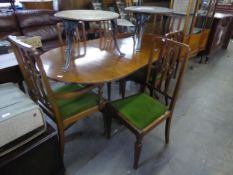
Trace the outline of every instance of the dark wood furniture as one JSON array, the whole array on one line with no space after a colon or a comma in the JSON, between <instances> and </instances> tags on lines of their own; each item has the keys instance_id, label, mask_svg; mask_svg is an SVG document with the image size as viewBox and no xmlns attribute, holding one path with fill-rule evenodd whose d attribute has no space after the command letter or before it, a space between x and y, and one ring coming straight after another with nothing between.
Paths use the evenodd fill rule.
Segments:
<instances>
[{"instance_id":1,"label":"dark wood furniture","mask_svg":"<svg viewBox=\"0 0 233 175\"><path fill-rule=\"evenodd\" d=\"M233 15L233 4L218 4L216 8L216 12L222 13L229 14ZM233 30L230 30L232 31L228 34L232 36L230 37L233 37ZM231 28L233 29L233 21L231 24Z\"/></svg>"},{"instance_id":2,"label":"dark wood furniture","mask_svg":"<svg viewBox=\"0 0 233 175\"><path fill-rule=\"evenodd\" d=\"M29 142L23 146L11 152L0 158L0 175L47 175L64 174L64 167L61 155L60 156L58 139L56 130L52 128L48 123L46 132Z\"/></svg>"},{"instance_id":3,"label":"dark wood furniture","mask_svg":"<svg viewBox=\"0 0 233 175\"><path fill-rule=\"evenodd\" d=\"M213 20L214 16L215 8L217 4L217 0L171 0L170 7L174 9L174 13L181 15L182 15L182 20L181 25L182 23L180 30L183 30L184 34L184 37L183 42L189 45L191 49L191 53L190 57L194 57L195 56L200 52L204 51L205 50L208 39L212 25Z\"/></svg>"},{"instance_id":4,"label":"dark wood furniture","mask_svg":"<svg viewBox=\"0 0 233 175\"><path fill-rule=\"evenodd\" d=\"M225 13L233 14L233 4L224 4L226 5L222 4L217 4L216 11L216 12Z\"/></svg>"},{"instance_id":5,"label":"dark wood furniture","mask_svg":"<svg viewBox=\"0 0 233 175\"><path fill-rule=\"evenodd\" d=\"M227 49L229 43L231 38L233 19L233 14L231 15L232 14L215 13L214 21L208 41L205 53L207 54L206 61L208 61L209 57L216 52L221 49Z\"/></svg>"},{"instance_id":6,"label":"dark wood furniture","mask_svg":"<svg viewBox=\"0 0 233 175\"><path fill-rule=\"evenodd\" d=\"M0 55L0 84L9 82L18 83L20 89L24 91L23 81L23 77L22 75L16 59L14 53L8 53L10 54L6 54Z\"/></svg>"},{"instance_id":7,"label":"dark wood furniture","mask_svg":"<svg viewBox=\"0 0 233 175\"><path fill-rule=\"evenodd\" d=\"M23 43L14 36L9 36L8 38L12 45L13 50L15 54L26 83L30 97L37 103L41 106L45 113L48 115L56 122L58 130L60 147L61 152L62 156L64 152L64 130L76 122L88 116L92 113L99 111L101 111L104 105L104 101L102 98L102 84L91 85L87 86L83 86L76 84L66 84L59 88L55 90L51 88L49 81L45 72L46 66L44 67L41 61L40 56L40 52L29 45ZM95 88L98 88L98 95L91 91Z\"/></svg>"},{"instance_id":8,"label":"dark wood furniture","mask_svg":"<svg viewBox=\"0 0 233 175\"><path fill-rule=\"evenodd\" d=\"M135 148L134 163L134 168L137 169L141 150L143 137L151 130L158 125L163 121L166 121L165 134L166 145L169 143L169 137L171 121L173 112L184 72L185 66L187 62L189 53L190 51L189 46L169 39L158 38L153 42L151 44L151 50L147 65L147 74L145 78L146 85L150 88L152 87L156 93L156 99L153 98L146 94L146 88L143 89L143 93L141 93L118 100L112 102L107 105L104 111L104 115L107 128L106 132L108 137L112 136L111 135L111 123L112 117L116 117L121 119L122 123L130 130L135 134L136 138ZM159 78L158 83L154 86L149 83L150 79L150 73L155 69L156 73ZM179 61L180 68L176 79L173 79L175 68L177 61ZM154 58L159 56L158 60L154 64L155 68L152 65ZM164 99L165 103L158 101L159 96L161 101Z\"/></svg>"}]
</instances>

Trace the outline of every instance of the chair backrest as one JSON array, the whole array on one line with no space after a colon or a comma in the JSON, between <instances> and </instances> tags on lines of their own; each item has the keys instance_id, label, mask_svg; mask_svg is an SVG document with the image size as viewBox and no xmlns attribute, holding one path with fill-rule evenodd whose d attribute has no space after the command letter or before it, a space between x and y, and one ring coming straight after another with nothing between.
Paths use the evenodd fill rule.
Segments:
<instances>
[{"instance_id":1,"label":"chair backrest","mask_svg":"<svg viewBox=\"0 0 233 175\"><path fill-rule=\"evenodd\" d=\"M189 46L179 42L172 40L164 38L156 38L150 56L148 64L148 71L146 83L148 86L152 86L149 83L150 75L152 68L152 61L155 54L153 54L159 50L159 56L157 61L155 62L153 67L159 78L154 88L156 92L164 96L166 105L167 104L169 104L169 110L173 111L176 101L180 87L185 68L189 55L190 50ZM179 62L179 68L178 73L176 79L173 78L173 77L175 71L175 67L177 62Z\"/></svg>"},{"instance_id":2,"label":"chair backrest","mask_svg":"<svg viewBox=\"0 0 233 175\"><path fill-rule=\"evenodd\" d=\"M165 34L170 32L179 31L181 27L182 17L183 16L177 15L173 15L175 14L169 15L158 14L154 15L154 20L152 30L153 28L153 33L156 34L165 35Z\"/></svg>"},{"instance_id":3,"label":"chair backrest","mask_svg":"<svg viewBox=\"0 0 233 175\"><path fill-rule=\"evenodd\" d=\"M165 35L166 38L180 42L183 42L184 36L184 35L183 31L173 31L175 32L170 32Z\"/></svg>"},{"instance_id":4,"label":"chair backrest","mask_svg":"<svg viewBox=\"0 0 233 175\"><path fill-rule=\"evenodd\" d=\"M39 55L40 55L39 51L33 48L29 45L24 43L19 40L14 36L9 36L8 38L12 45L13 50L15 54L25 81L28 88L28 93L31 98L37 103L39 102L43 104L45 106L49 108L50 104L48 100L48 91L50 91L51 96L53 99L52 93L51 86L50 88L49 82L45 75L45 74Z\"/></svg>"}]
</instances>

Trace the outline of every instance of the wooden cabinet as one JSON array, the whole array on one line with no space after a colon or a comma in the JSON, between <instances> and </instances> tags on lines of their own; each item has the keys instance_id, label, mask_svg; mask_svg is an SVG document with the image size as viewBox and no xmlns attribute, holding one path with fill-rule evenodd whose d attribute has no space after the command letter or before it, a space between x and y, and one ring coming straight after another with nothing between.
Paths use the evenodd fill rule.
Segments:
<instances>
[{"instance_id":1,"label":"wooden cabinet","mask_svg":"<svg viewBox=\"0 0 233 175\"><path fill-rule=\"evenodd\" d=\"M222 4L218 4L216 8L216 12L224 13L228 13L233 14L233 4L225 4L227 5Z\"/></svg>"},{"instance_id":2,"label":"wooden cabinet","mask_svg":"<svg viewBox=\"0 0 233 175\"><path fill-rule=\"evenodd\" d=\"M172 0L171 2L171 6L176 14L179 15L183 15L182 24L180 30L184 30L184 42L189 45L190 45L191 51L191 57L192 57L196 56L199 52L205 50L208 39L212 25L213 21L214 14L217 2L217 0Z\"/></svg>"},{"instance_id":3,"label":"wooden cabinet","mask_svg":"<svg viewBox=\"0 0 233 175\"><path fill-rule=\"evenodd\" d=\"M216 13L214 19L213 25L208 42L206 50L206 54L209 56L219 50L223 48L226 49L230 41L231 36L230 38L229 32L230 34L232 30L233 16L233 15L230 14Z\"/></svg>"}]
</instances>

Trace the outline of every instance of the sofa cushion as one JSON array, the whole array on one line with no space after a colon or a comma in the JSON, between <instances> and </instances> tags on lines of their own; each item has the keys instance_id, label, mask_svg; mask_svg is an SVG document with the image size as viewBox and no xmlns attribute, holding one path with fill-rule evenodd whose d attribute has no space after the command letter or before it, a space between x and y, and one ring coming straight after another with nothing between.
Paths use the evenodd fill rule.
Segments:
<instances>
[{"instance_id":1,"label":"sofa cushion","mask_svg":"<svg viewBox=\"0 0 233 175\"><path fill-rule=\"evenodd\" d=\"M6 37L11 34L14 35L19 35L20 31L18 25L17 26L16 15L15 17L14 12L1 12L0 15L0 38L2 38Z\"/></svg>"},{"instance_id":2,"label":"sofa cushion","mask_svg":"<svg viewBox=\"0 0 233 175\"><path fill-rule=\"evenodd\" d=\"M22 29L22 31L23 35L28 36L41 36L42 43L44 41L46 41L56 39L58 39L58 32L56 26L57 25L45 25L47 26L34 27L26 28Z\"/></svg>"},{"instance_id":3,"label":"sofa cushion","mask_svg":"<svg viewBox=\"0 0 233 175\"><path fill-rule=\"evenodd\" d=\"M48 25L53 25L61 21L60 19L54 16L55 11L49 10L25 10L23 11L18 11L16 12L16 16L18 20L20 28L24 29L25 28Z\"/></svg>"},{"instance_id":4,"label":"sofa cushion","mask_svg":"<svg viewBox=\"0 0 233 175\"><path fill-rule=\"evenodd\" d=\"M56 26L57 23L62 21L59 18L55 17L54 16L55 11L49 10L25 10L23 11L18 11L15 13L17 18L23 35L28 36L41 36L42 42L57 39L58 37L58 32Z\"/></svg>"}]
</instances>

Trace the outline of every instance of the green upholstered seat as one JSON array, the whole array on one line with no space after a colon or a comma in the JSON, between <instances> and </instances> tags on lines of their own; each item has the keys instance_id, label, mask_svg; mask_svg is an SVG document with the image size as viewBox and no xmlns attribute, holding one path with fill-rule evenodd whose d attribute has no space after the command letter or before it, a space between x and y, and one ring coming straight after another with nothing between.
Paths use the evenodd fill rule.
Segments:
<instances>
[{"instance_id":1,"label":"green upholstered seat","mask_svg":"<svg viewBox=\"0 0 233 175\"><path fill-rule=\"evenodd\" d=\"M98 97L95 93L91 92L88 92L76 98L73 98L65 100L57 100L57 104L60 111L61 117L64 119L66 119L76 114L86 110L87 109L96 106L98 103ZM75 84L69 84L64 86L63 86L55 90L56 93L64 93L74 91L75 89L79 89L83 87L83 86Z\"/></svg>"},{"instance_id":2,"label":"green upholstered seat","mask_svg":"<svg viewBox=\"0 0 233 175\"><path fill-rule=\"evenodd\" d=\"M157 100L143 93L140 94L128 97L124 99L118 100L111 103L112 106L119 112L130 122L136 127L139 129L143 129L158 118L167 111L167 107L163 104L161 103Z\"/></svg>"}]
</instances>

